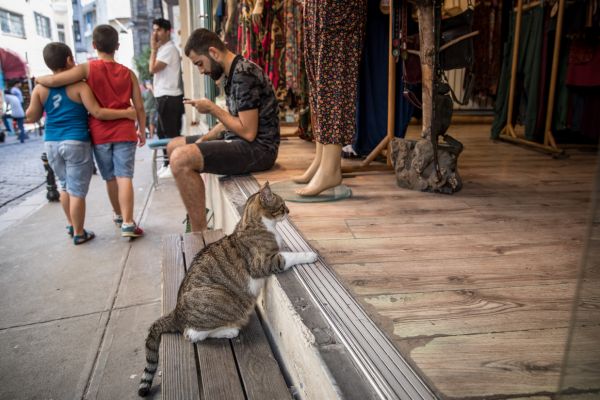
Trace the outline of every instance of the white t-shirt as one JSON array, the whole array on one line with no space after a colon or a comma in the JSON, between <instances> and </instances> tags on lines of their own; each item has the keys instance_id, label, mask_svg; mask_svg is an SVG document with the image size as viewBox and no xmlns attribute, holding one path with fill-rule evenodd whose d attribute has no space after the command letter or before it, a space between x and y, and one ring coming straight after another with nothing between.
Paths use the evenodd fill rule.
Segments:
<instances>
[{"instance_id":1,"label":"white t-shirt","mask_svg":"<svg viewBox=\"0 0 600 400\"><path fill-rule=\"evenodd\" d=\"M153 80L154 92L154 97L169 96L178 96L184 94L180 86L181 76L181 57L175 45L172 41L171 40L159 47L156 56L156 60L165 63L166 67L162 70L154 74Z\"/></svg>"}]
</instances>

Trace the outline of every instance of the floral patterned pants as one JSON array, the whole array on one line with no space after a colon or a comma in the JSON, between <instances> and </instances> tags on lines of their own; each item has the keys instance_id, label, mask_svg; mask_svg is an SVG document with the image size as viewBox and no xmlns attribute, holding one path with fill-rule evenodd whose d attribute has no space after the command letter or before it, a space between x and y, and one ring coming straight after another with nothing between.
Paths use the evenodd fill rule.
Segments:
<instances>
[{"instance_id":1,"label":"floral patterned pants","mask_svg":"<svg viewBox=\"0 0 600 400\"><path fill-rule=\"evenodd\" d=\"M351 144L356 126L356 101L359 69L365 32L367 0L306 0L304 12L304 54L309 86L309 96L314 125L313 128L316 140L321 144Z\"/></svg>"}]
</instances>

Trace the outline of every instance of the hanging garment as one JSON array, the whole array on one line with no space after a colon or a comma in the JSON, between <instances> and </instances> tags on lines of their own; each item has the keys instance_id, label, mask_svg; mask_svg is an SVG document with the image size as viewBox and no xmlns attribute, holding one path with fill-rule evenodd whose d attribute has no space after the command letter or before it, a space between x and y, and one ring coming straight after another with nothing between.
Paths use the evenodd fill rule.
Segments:
<instances>
[{"instance_id":1,"label":"hanging garment","mask_svg":"<svg viewBox=\"0 0 600 400\"><path fill-rule=\"evenodd\" d=\"M544 11L542 5L523 12L519 45L516 82L514 100L514 109L513 113L521 123L525 125L525 136L528 140L532 140L534 136L538 107L540 103L539 94L541 53ZM502 67L498 87L498 93L494 109L494 119L491 131L491 136L497 139L507 122L508 100L510 87L512 58L516 12L511 15L509 27L509 36L504 46Z\"/></svg>"},{"instance_id":2,"label":"hanging garment","mask_svg":"<svg viewBox=\"0 0 600 400\"><path fill-rule=\"evenodd\" d=\"M284 100L286 95L285 84L285 60L284 60L286 40L284 29L284 0L266 0L263 21L266 30L262 42L263 47L265 50L265 71L271 80L279 101Z\"/></svg>"},{"instance_id":3,"label":"hanging garment","mask_svg":"<svg viewBox=\"0 0 600 400\"><path fill-rule=\"evenodd\" d=\"M304 16L304 35L306 70L308 75L310 103L314 124L313 129L316 140L323 144L351 144L355 130L356 99L359 67L362 51L366 18L367 0L352 0L343 2L331 0L306 0Z\"/></svg>"},{"instance_id":4,"label":"hanging garment","mask_svg":"<svg viewBox=\"0 0 600 400\"><path fill-rule=\"evenodd\" d=\"M389 46L389 16L382 13L377 2L369 1L368 6L365 43L359 77L359 91L357 109L356 136L353 146L354 151L359 155L363 156L369 154L385 137L387 133L388 107L388 68ZM395 123L394 133L396 137L404 137L408 123L413 113L413 106L403 97L402 65L398 63L396 68L395 109L394 113Z\"/></svg>"},{"instance_id":5,"label":"hanging garment","mask_svg":"<svg viewBox=\"0 0 600 400\"><path fill-rule=\"evenodd\" d=\"M265 65L265 50L262 44L263 39L265 35L265 25L260 21L255 21L252 14L256 4L256 0L241 0L239 4L238 36L237 53L252 61L264 69Z\"/></svg>"},{"instance_id":6,"label":"hanging garment","mask_svg":"<svg viewBox=\"0 0 600 400\"><path fill-rule=\"evenodd\" d=\"M297 96L301 94L307 90L303 86L303 78L304 72L302 66L302 2L299 0L285 0L284 8L285 26L285 74L286 88L290 90Z\"/></svg>"}]
</instances>

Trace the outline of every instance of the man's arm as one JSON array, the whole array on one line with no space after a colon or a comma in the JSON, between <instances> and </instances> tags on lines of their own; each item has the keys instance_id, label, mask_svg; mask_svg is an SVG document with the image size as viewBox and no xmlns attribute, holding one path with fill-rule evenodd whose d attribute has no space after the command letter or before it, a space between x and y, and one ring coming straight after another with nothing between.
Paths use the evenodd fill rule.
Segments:
<instances>
[{"instance_id":1,"label":"man's arm","mask_svg":"<svg viewBox=\"0 0 600 400\"><path fill-rule=\"evenodd\" d=\"M133 108L123 109L116 109L102 108L97 101L92 91L86 83L81 82L77 88L80 98L84 106L93 117L103 120L127 119L136 120L136 113Z\"/></svg>"},{"instance_id":2,"label":"man's arm","mask_svg":"<svg viewBox=\"0 0 600 400\"><path fill-rule=\"evenodd\" d=\"M31 94L31 98L29 106L26 111L26 123L33 123L39 121L43 114L43 105L40 98L40 91L44 89L40 86L36 86Z\"/></svg>"},{"instance_id":3,"label":"man's arm","mask_svg":"<svg viewBox=\"0 0 600 400\"><path fill-rule=\"evenodd\" d=\"M60 87L75 83L87 78L89 70L87 63L83 63L65 71L56 74L48 75L43 76L36 78L36 82L44 86L49 87Z\"/></svg>"},{"instance_id":4,"label":"man's arm","mask_svg":"<svg viewBox=\"0 0 600 400\"><path fill-rule=\"evenodd\" d=\"M138 81L136 76L131 70L130 72L133 88L132 99L133 103L137 116L138 128L137 133L139 142L137 143L140 147L144 145L146 141L145 129L146 117L143 104L143 101Z\"/></svg>"},{"instance_id":5,"label":"man's arm","mask_svg":"<svg viewBox=\"0 0 600 400\"><path fill-rule=\"evenodd\" d=\"M235 117L225 110L219 107L209 99L185 100L184 104L191 104L201 113L209 113L216 117L227 129L233 132L238 136L250 142L254 141L257 135L258 131L259 114L257 109L252 109L239 112L239 116Z\"/></svg>"},{"instance_id":6,"label":"man's arm","mask_svg":"<svg viewBox=\"0 0 600 400\"><path fill-rule=\"evenodd\" d=\"M196 142L197 143L218 139L226 128L225 127L221 122L218 122L208 133L199 138Z\"/></svg>"},{"instance_id":7,"label":"man's arm","mask_svg":"<svg viewBox=\"0 0 600 400\"><path fill-rule=\"evenodd\" d=\"M156 59L158 50L160 46L159 45L155 34L153 33L151 37L151 49L149 61L148 66L149 64L149 71L152 75L161 71L168 65L162 61L157 61Z\"/></svg>"}]
</instances>

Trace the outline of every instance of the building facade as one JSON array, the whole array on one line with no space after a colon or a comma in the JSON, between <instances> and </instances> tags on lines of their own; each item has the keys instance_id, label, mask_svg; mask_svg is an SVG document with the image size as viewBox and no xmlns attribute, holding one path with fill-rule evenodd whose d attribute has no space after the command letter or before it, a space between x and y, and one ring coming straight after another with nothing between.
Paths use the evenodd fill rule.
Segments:
<instances>
[{"instance_id":1,"label":"building facade","mask_svg":"<svg viewBox=\"0 0 600 400\"><path fill-rule=\"evenodd\" d=\"M50 73L43 60L42 51L46 44L55 41L63 42L73 48L74 44L73 31L73 12L71 0L30 0L26 1L0 0L0 46L13 51L21 56L28 64L30 77L42 75Z\"/></svg>"}]
</instances>

